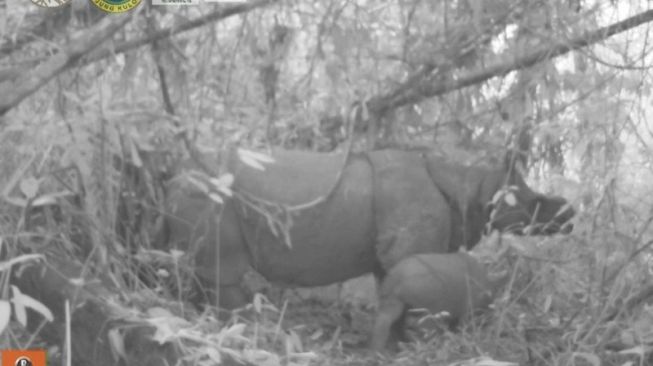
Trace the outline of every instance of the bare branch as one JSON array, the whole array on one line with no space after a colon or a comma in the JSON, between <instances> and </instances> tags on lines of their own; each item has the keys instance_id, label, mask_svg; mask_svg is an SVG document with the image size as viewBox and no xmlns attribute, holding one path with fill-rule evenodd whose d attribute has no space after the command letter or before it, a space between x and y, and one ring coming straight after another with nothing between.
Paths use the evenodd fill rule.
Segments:
<instances>
[{"instance_id":1,"label":"bare branch","mask_svg":"<svg viewBox=\"0 0 653 366\"><path fill-rule=\"evenodd\" d=\"M217 10L213 12L193 20L177 25L159 30L142 38L128 41L118 44L113 47L100 49L83 59L83 64L88 64L108 57L119 53L123 53L150 43L156 41L187 31L203 26L209 23L214 22L236 15L250 11L256 8L264 6L277 1L278 0L258 0L230 6L221 7Z\"/></svg>"},{"instance_id":2,"label":"bare branch","mask_svg":"<svg viewBox=\"0 0 653 366\"><path fill-rule=\"evenodd\" d=\"M81 31L76 35L71 38L67 45L62 47L60 52L52 56L35 68L33 72L25 72L13 82L8 82L4 84L0 85L0 117L9 110L17 105L24 99L35 92L43 85L56 76L67 69L73 63L103 42L111 37L131 19L132 15L128 13L105 18L95 26L87 30Z\"/></svg>"},{"instance_id":3,"label":"bare branch","mask_svg":"<svg viewBox=\"0 0 653 366\"><path fill-rule=\"evenodd\" d=\"M649 10L635 16L572 39L567 42L548 47L544 47L529 54L515 59L511 62L498 63L455 79L450 78L446 80L436 80L440 74L433 75L413 85L407 87L406 82L387 94L373 98L369 102L369 111L378 114L383 114L385 111L405 105L417 103L427 98L444 94L451 91L480 83L495 77L504 75L510 72L532 66L542 61L550 59L601 41L619 33L653 20L653 10ZM410 76L407 80L414 80Z\"/></svg>"}]
</instances>

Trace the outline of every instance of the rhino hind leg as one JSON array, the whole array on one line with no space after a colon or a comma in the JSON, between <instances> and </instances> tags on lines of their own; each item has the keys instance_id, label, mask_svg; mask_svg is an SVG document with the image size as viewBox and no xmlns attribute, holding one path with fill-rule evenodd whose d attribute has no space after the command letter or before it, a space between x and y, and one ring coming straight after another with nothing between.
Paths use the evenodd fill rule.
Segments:
<instances>
[{"instance_id":1,"label":"rhino hind leg","mask_svg":"<svg viewBox=\"0 0 653 366\"><path fill-rule=\"evenodd\" d=\"M372 333L370 348L378 352L383 351L397 327L396 323L402 323L399 326L403 328L403 324L402 320L405 314L405 305L398 298L387 298L380 301Z\"/></svg>"}]
</instances>

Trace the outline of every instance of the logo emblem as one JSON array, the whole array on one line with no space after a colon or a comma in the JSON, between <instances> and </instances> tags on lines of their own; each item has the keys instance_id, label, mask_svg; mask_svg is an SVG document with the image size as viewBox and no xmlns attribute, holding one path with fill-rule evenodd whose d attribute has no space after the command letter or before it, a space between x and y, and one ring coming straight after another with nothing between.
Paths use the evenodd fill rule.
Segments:
<instances>
[{"instance_id":1,"label":"logo emblem","mask_svg":"<svg viewBox=\"0 0 653 366\"><path fill-rule=\"evenodd\" d=\"M22 356L15 361L15 366L33 366L33 364L30 358L25 356Z\"/></svg>"},{"instance_id":2,"label":"logo emblem","mask_svg":"<svg viewBox=\"0 0 653 366\"><path fill-rule=\"evenodd\" d=\"M141 0L91 0L97 7L106 12L113 13L120 13L128 11L134 8L140 4Z\"/></svg>"},{"instance_id":3,"label":"logo emblem","mask_svg":"<svg viewBox=\"0 0 653 366\"><path fill-rule=\"evenodd\" d=\"M46 366L46 350L41 350L34 349L30 350L4 350L0 351L0 355L2 361L1 366Z\"/></svg>"},{"instance_id":4,"label":"logo emblem","mask_svg":"<svg viewBox=\"0 0 653 366\"><path fill-rule=\"evenodd\" d=\"M71 2L73 0L31 0L32 2L33 3L41 7L51 8L55 8L63 6Z\"/></svg>"}]
</instances>

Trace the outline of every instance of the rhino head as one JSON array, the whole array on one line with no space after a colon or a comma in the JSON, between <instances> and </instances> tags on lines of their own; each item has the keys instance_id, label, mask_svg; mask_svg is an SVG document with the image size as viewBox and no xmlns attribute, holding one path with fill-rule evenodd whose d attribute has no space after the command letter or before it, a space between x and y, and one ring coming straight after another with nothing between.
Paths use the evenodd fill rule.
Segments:
<instances>
[{"instance_id":1,"label":"rhino head","mask_svg":"<svg viewBox=\"0 0 653 366\"><path fill-rule=\"evenodd\" d=\"M496 189L492 199L487 204L487 209L489 213L489 223L491 228L504 232L509 232L519 235L552 235L558 233L568 234L574 228L570 221L576 213L567 200L557 196L549 196L535 192L527 185L519 171L519 162L515 155L508 153L504 162L503 173L504 178L500 187Z\"/></svg>"}]
</instances>

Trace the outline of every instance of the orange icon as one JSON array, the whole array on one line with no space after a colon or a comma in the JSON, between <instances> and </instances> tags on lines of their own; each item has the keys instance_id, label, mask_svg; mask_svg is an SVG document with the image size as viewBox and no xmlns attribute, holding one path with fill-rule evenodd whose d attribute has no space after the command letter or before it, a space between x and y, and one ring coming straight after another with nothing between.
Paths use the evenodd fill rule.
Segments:
<instances>
[{"instance_id":1,"label":"orange icon","mask_svg":"<svg viewBox=\"0 0 653 366\"><path fill-rule=\"evenodd\" d=\"M6 350L0 351L2 362L2 366L46 366L46 351L38 349L36 350Z\"/></svg>"}]
</instances>

